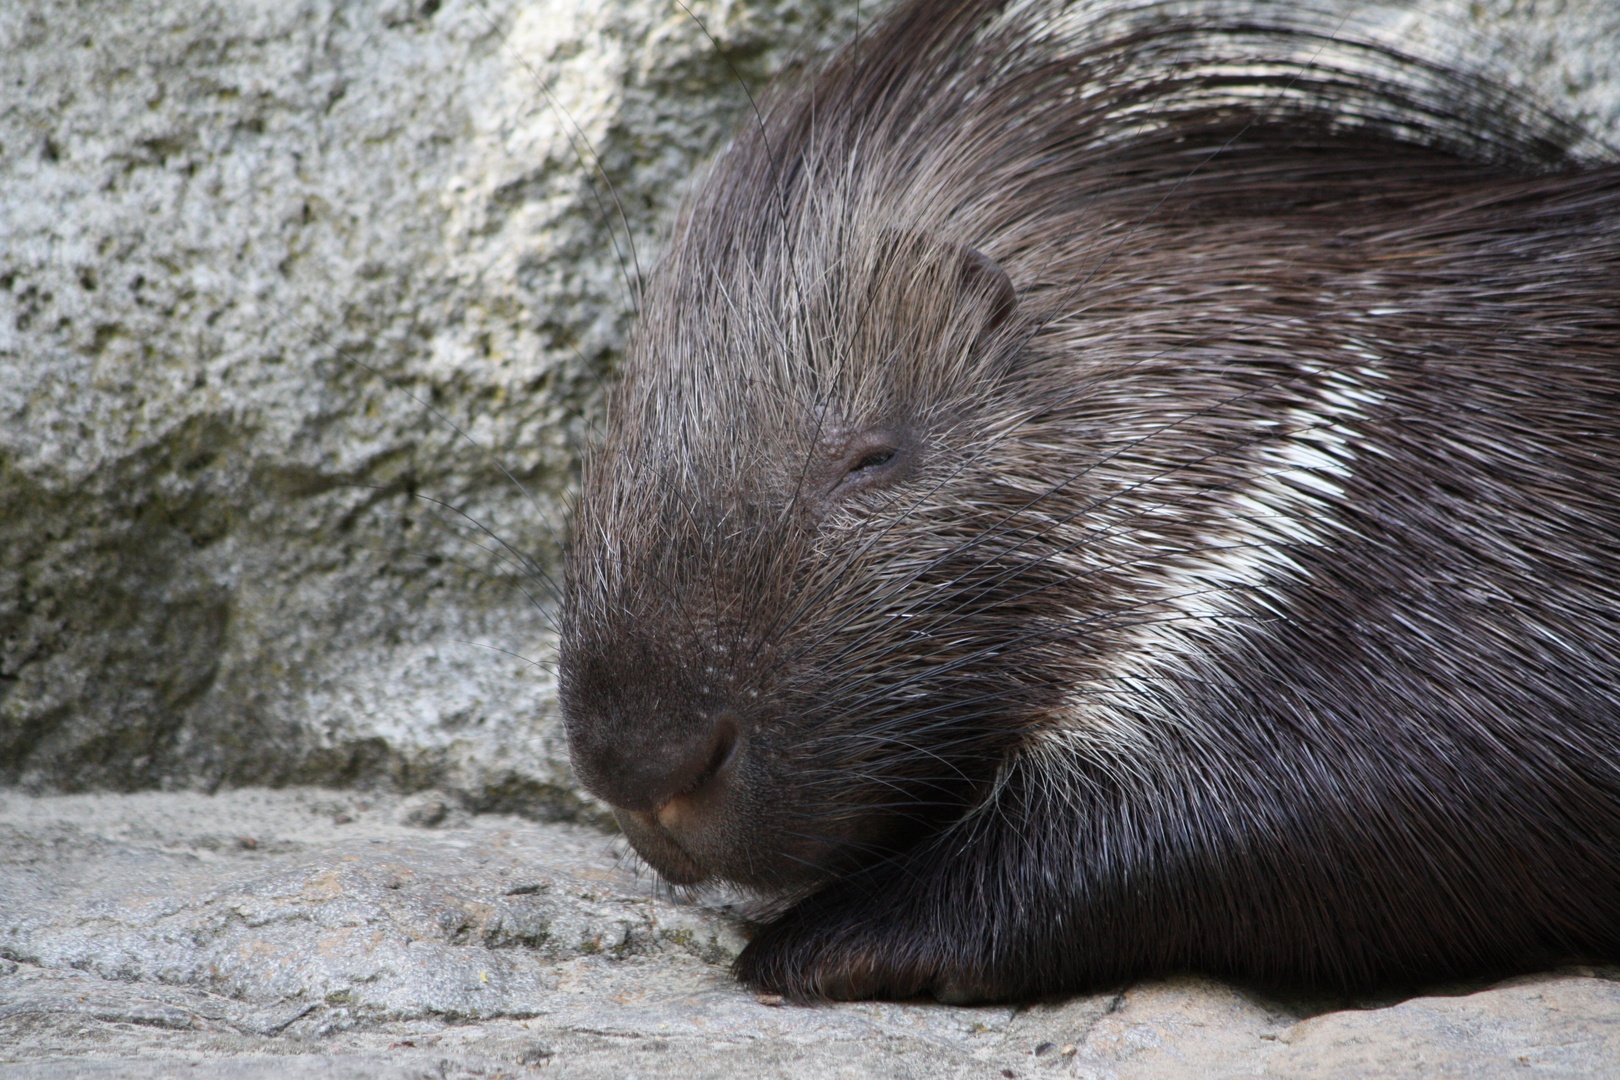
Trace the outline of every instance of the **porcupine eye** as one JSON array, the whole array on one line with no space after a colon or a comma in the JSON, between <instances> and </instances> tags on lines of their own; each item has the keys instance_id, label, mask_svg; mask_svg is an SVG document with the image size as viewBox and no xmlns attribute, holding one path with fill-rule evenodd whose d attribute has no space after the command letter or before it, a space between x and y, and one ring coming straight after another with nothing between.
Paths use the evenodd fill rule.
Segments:
<instances>
[{"instance_id":1,"label":"porcupine eye","mask_svg":"<svg viewBox=\"0 0 1620 1080\"><path fill-rule=\"evenodd\" d=\"M886 464L894 458L894 450L885 448L881 450L873 451L852 466L849 472L852 476L860 471L874 469Z\"/></svg>"},{"instance_id":2,"label":"porcupine eye","mask_svg":"<svg viewBox=\"0 0 1620 1080\"><path fill-rule=\"evenodd\" d=\"M880 483L897 475L903 456L901 449L887 438L864 440L849 449L844 459L845 463L843 474L835 488L843 493Z\"/></svg>"}]
</instances>

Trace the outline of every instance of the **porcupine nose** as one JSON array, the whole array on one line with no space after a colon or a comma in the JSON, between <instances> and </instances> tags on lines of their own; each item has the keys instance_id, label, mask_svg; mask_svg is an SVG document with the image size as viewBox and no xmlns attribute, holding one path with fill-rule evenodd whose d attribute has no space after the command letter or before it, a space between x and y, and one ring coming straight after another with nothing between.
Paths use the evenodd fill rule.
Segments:
<instances>
[{"instance_id":1,"label":"porcupine nose","mask_svg":"<svg viewBox=\"0 0 1620 1080\"><path fill-rule=\"evenodd\" d=\"M575 767L590 790L620 810L655 813L679 797L696 794L717 781L735 755L740 730L735 714L726 709L710 714L691 718L687 723L646 732L641 738L620 738L609 741L576 740L574 745Z\"/></svg>"}]
</instances>

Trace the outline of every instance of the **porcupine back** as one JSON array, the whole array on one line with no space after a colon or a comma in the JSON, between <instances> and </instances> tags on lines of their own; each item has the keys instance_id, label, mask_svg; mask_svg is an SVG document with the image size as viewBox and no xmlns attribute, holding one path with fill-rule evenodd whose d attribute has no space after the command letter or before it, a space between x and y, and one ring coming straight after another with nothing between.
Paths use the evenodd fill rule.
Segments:
<instances>
[{"instance_id":1,"label":"porcupine back","mask_svg":"<svg viewBox=\"0 0 1620 1080\"><path fill-rule=\"evenodd\" d=\"M1619 598L1620 194L1605 148L1452 63L1404 56L1361 23L1292 5L902 2L811 80L769 102L696 191L653 278L574 523L561 685L576 769L652 865L675 883L725 879L776 897L783 912L739 962L745 979L798 995L1022 996L1190 966L1265 980L1337 985L1514 969L1566 954L1620 956Z\"/></svg>"}]
</instances>

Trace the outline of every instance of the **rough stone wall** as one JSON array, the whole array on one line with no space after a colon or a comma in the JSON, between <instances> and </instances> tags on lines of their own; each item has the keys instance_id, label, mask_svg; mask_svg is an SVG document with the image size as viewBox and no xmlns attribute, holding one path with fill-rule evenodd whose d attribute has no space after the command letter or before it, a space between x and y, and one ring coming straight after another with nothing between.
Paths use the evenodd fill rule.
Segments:
<instances>
[{"instance_id":1,"label":"rough stone wall","mask_svg":"<svg viewBox=\"0 0 1620 1080\"><path fill-rule=\"evenodd\" d=\"M460 789L477 805L566 813L574 805L550 692L548 612L564 498L598 390L628 327L630 286L689 178L747 107L735 69L755 89L796 50L842 36L831 0L691 4L693 17L665 0L335 2L271 0L78 3L20 0L0 16L0 621L0 781L39 790L376 781Z\"/></svg>"},{"instance_id":2,"label":"rough stone wall","mask_svg":"<svg viewBox=\"0 0 1620 1080\"><path fill-rule=\"evenodd\" d=\"M571 790L552 694L547 575L555 574L563 504L600 390L628 329L631 286L692 174L747 108L741 82L756 89L788 59L846 36L857 17L855 0L689 0L690 14L676 0L102 0L14 0L0 7L0 587L0 782L38 791L299 783L434 786L462 793L471 806L566 816L586 807ZM1412 42L1460 43L1620 144L1620 7L1611 0L1478 0L1470 5L1377 4Z\"/></svg>"}]
</instances>

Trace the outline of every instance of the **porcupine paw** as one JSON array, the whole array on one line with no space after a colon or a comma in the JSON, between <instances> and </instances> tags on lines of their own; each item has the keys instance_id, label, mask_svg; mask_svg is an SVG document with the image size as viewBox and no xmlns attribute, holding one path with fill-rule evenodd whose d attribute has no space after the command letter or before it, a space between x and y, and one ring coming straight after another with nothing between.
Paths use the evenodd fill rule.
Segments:
<instances>
[{"instance_id":1,"label":"porcupine paw","mask_svg":"<svg viewBox=\"0 0 1620 1080\"><path fill-rule=\"evenodd\" d=\"M927 979L908 978L875 948L828 947L787 941L768 930L748 946L733 965L738 978L756 991L780 994L796 1003L915 997L925 992Z\"/></svg>"},{"instance_id":2,"label":"porcupine paw","mask_svg":"<svg viewBox=\"0 0 1620 1080\"><path fill-rule=\"evenodd\" d=\"M966 972L940 970L940 966L920 961L911 949L917 944L896 933L893 937L850 930L835 934L797 925L791 914L783 921L766 927L744 950L732 967L737 977L756 991L774 993L798 1002L933 998L948 1004L964 1004L986 1000L996 995Z\"/></svg>"}]
</instances>

